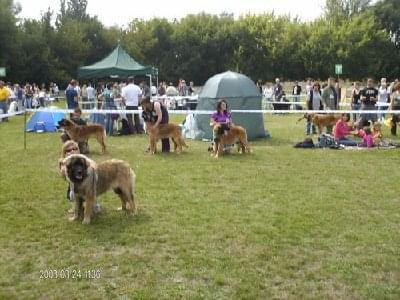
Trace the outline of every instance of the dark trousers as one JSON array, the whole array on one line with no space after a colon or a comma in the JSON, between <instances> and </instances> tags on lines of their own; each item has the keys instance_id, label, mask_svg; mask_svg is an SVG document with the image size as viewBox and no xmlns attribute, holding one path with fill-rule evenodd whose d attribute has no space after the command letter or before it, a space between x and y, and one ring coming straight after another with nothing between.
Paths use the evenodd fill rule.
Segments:
<instances>
[{"instance_id":1,"label":"dark trousers","mask_svg":"<svg viewBox=\"0 0 400 300\"><path fill-rule=\"evenodd\" d=\"M391 122L392 123L391 126L391 133L392 135L396 135L397 133L397 123L400 122L400 115L398 114L393 114ZM394 109L398 110L397 109L396 106ZM400 107L397 108L400 109Z\"/></svg>"},{"instance_id":2,"label":"dark trousers","mask_svg":"<svg viewBox=\"0 0 400 300\"><path fill-rule=\"evenodd\" d=\"M168 138L160 140L162 141L162 152L170 152L170 143L169 138ZM165 124L169 123L169 115L167 110L165 110L165 113L163 113L161 122L159 123L161 124Z\"/></svg>"},{"instance_id":3,"label":"dark trousers","mask_svg":"<svg viewBox=\"0 0 400 300\"><path fill-rule=\"evenodd\" d=\"M132 118L132 114L127 114L126 117L127 115L128 124L130 131L131 134L138 133L142 133L142 131L140 125L140 121L139 114L133 114L133 120ZM138 106L126 106L126 110L138 110ZM134 120L134 124L133 122Z\"/></svg>"}]
</instances>

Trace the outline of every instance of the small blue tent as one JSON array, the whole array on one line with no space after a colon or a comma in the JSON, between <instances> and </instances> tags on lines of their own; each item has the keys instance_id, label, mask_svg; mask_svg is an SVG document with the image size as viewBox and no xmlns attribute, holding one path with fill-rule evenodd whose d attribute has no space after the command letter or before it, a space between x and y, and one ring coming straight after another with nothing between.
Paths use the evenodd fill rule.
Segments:
<instances>
[{"instance_id":1,"label":"small blue tent","mask_svg":"<svg viewBox=\"0 0 400 300\"><path fill-rule=\"evenodd\" d=\"M53 112L49 110L50 111L39 111L34 113L28 121L26 128L27 132L53 132L57 131L58 121L59 121L65 117L64 113L57 112Z\"/></svg>"}]
</instances>

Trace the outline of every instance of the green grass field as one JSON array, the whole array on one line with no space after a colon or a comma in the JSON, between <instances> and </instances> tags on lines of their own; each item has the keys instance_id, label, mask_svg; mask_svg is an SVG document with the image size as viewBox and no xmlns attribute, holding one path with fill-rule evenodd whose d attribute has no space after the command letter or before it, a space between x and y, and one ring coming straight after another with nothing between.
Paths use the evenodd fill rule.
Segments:
<instances>
[{"instance_id":1,"label":"green grass field","mask_svg":"<svg viewBox=\"0 0 400 300\"><path fill-rule=\"evenodd\" d=\"M400 239L399 150L340 151L336 150L296 150L292 145L304 138L304 123L296 124L296 116L267 115L265 123L273 138L250 143L254 152L249 155L232 154L215 160L206 151L207 143L188 140L189 148L183 155L172 154L151 156L145 153L147 142L146 136L112 137L107 140L108 155L100 155L100 147L94 140L90 142L92 158L98 161L110 158L118 158L128 161L137 175L136 195L141 209L137 217L128 217L116 209L121 203L112 192L99 198L104 211L92 219L92 224L70 223L67 218L66 182L58 176L57 165L61 146L59 134L27 134L27 150L23 149L23 117L13 117L9 123L0 123L0 299L224 299L400 299Z\"/></svg>"}]
</instances>

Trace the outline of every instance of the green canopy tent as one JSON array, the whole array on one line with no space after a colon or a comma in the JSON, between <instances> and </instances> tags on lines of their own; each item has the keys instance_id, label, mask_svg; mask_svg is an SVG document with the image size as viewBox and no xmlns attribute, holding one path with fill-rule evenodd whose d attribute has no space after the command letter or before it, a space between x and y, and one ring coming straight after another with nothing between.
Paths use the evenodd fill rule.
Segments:
<instances>
[{"instance_id":1,"label":"green canopy tent","mask_svg":"<svg viewBox=\"0 0 400 300\"><path fill-rule=\"evenodd\" d=\"M201 110L216 111L217 102L221 99L225 99L230 110L262 110L262 97L257 87L251 79L244 75L236 72L229 71L215 75L207 80L199 95L198 102L196 110ZM232 119L234 124L242 126L247 130L248 139L251 140L258 138L264 138L269 137L269 133L264 128L263 113L242 113L232 113ZM197 114L194 118L196 131L195 135L195 139L212 139L212 130L210 126L210 115Z\"/></svg>"},{"instance_id":2,"label":"green canopy tent","mask_svg":"<svg viewBox=\"0 0 400 300\"><path fill-rule=\"evenodd\" d=\"M158 69L150 66L144 66L135 61L119 44L109 55L102 60L91 65L87 66L80 67L78 70L78 78L83 79L90 79L110 77L115 77L126 78L130 76L141 75L149 76L151 81L152 76L157 78L158 82Z\"/></svg>"}]
</instances>

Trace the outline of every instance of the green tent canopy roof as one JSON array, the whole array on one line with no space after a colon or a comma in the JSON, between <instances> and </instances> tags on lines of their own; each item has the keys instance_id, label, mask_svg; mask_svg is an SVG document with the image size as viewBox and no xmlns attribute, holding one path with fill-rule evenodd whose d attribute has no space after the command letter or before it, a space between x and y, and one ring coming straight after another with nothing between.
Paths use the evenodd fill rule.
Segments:
<instances>
[{"instance_id":1,"label":"green tent canopy roof","mask_svg":"<svg viewBox=\"0 0 400 300\"><path fill-rule=\"evenodd\" d=\"M200 98L222 98L251 97L257 97L261 96L259 90L254 83L250 78L242 74L230 71L228 71L223 73L217 74L208 79L201 91L199 95Z\"/></svg>"},{"instance_id":2,"label":"green tent canopy roof","mask_svg":"<svg viewBox=\"0 0 400 300\"><path fill-rule=\"evenodd\" d=\"M148 66L144 66L135 61L119 44L109 55L102 60L93 64L93 65L81 67L78 70L78 78L101 78L113 76L126 77L137 75L157 75L158 71L156 68Z\"/></svg>"}]
</instances>

